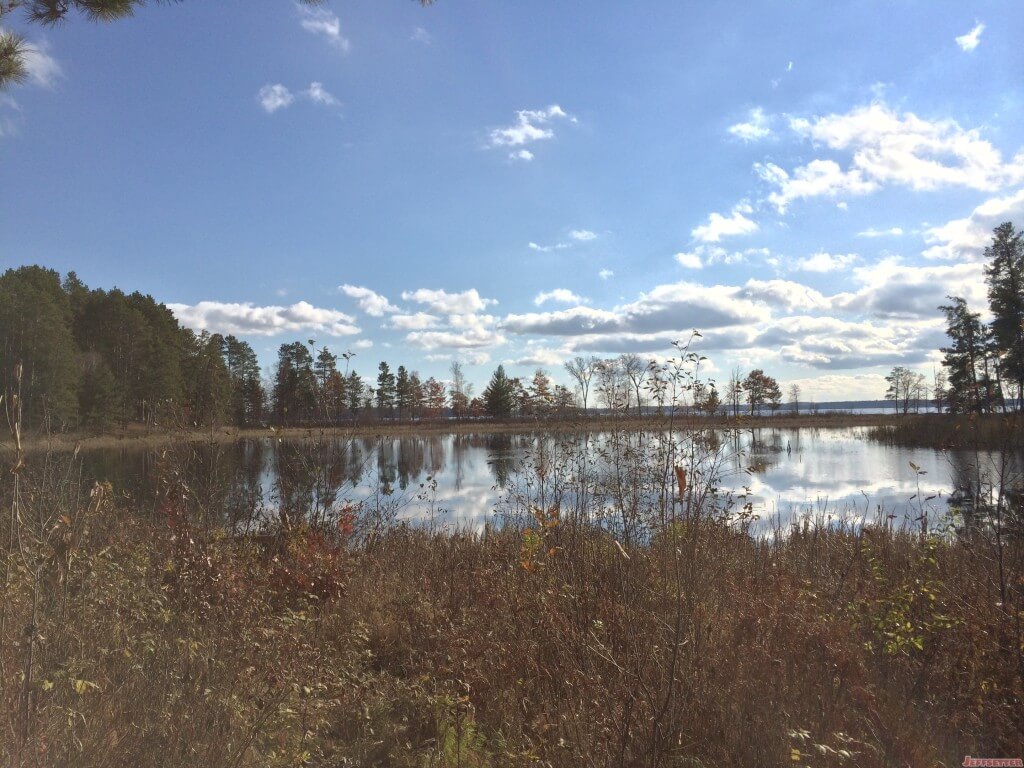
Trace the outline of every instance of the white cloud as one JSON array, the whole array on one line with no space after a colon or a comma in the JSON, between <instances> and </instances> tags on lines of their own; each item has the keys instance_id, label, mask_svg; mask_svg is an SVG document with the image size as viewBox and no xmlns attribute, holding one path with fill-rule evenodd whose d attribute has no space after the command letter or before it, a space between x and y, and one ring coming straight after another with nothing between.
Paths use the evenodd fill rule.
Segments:
<instances>
[{"instance_id":1,"label":"white cloud","mask_svg":"<svg viewBox=\"0 0 1024 768\"><path fill-rule=\"evenodd\" d=\"M27 45L24 52L23 61L29 80L36 85L51 89L57 80L63 77L63 71L59 63L49 53L49 45L45 42L40 41Z\"/></svg>"},{"instance_id":2,"label":"white cloud","mask_svg":"<svg viewBox=\"0 0 1024 768\"><path fill-rule=\"evenodd\" d=\"M268 113L272 113L280 109L290 106L294 100L294 95L290 92L288 88L281 84L269 84L262 87L258 94L258 98L263 109Z\"/></svg>"},{"instance_id":3,"label":"white cloud","mask_svg":"<svg viewBox=\"0 0 1024 768\"><path fill-rule=\"evenodd\" d=\"M747 122L743 122L732 125L728 129L729 133L747 142L765 138L771 135L770 118L766 116L762 108L759 107L754 109L750 110Z\"/></svg>"},{"instance_id":4,"label":"white cloud","mask_svg":"<svg viewBox=\"0 0 1024 768\"><path fill-rule=\"evenodd\" d=\"M603 268L598 273L599 278L603 280L607 280L614 276L615 273L611 269Z\"/></svg>"},{"instance_id":5,"label":"white cloud","mask_svg":"<svg viewBox=\"0 0 1024 768\"><path fill-rule=\"evenodd\" d=\"M825 252L818 252L809 257L798 261L796 265L798 269L809 272L824 273L839 271L849 268L859 257L855 254L832 254Z\"/></svg>"},{"instance_id":6,"label":"white cloud","mask_svg":"<svg viewBox=\"0 0 1024 768\"><path fill-rule=\"evenodd\" d=\"M337 106L339 103L335 97L324 89L323 84L314 80L303 94L305 96L315 103L327 106Z\"/></svg>"},{"instance_id":7,"label":"white cloud","mask_svg":"<svg viewBox=\"0 0 1024 768\"><path fill-rule=\"evenodd\" d=\"M682 266L689 269L700 269L704 266L700 255L695 252L685 253L687 252L678 252L674 257L677 262Z\"/></svg>"},{"instance_id":8,"label":"white cloud","mask_svg":"<svg viewBox=\"0 0 1024 768\"><path fill-rule=\"evenodd\" d=\"M497 304L497 300L481 298L477 290L473 289L456 293L450 293L442 289L437 290L429 289L419 289L411 292L407 291L402 293L402 299L428 305L432 311L440 314L457 315L470 315L485 310L487 306Z\"/></svg>"},{"instance_id":9,"label":"white cloud","mask_svg":"<svg viewBox=\"0 0 1024 768\"><path fill-rule=\"evenodd\" d=\"M869 228L856 234L857 236L870 238L903 236L903 229L899 227L893 227L888 229L881 229Z\"/></svg>"},{"instance_id":10,"label":"white cloud","mask_svg":"<svg viewBox=\"0 0 1024 768\"><path fill-rule=\"evenodd\" d=\"M548 252L567 249L571 247L571 245L566 243L558 243L551 245L540 245L532 241L528 243L528 247L532 250L539 252Z\"/></svg>"},{"instance_id":11,"label":"white cloud","mask_svg":"<svg viewBox=\"0 0 1024 768\"><path fill-rule=\"evenodd\" d=\"M432 37L426 29L422 27L415 27L410 37L410 41L428 45L432 43Z\"/></svg>"},{"instance_id":12,"label":"white cloud","mask_svg":"<svg viewBox=\"0 0 1024 768\"><path fill-rule=\"evenodd\" d=\"M428 350L443 348L452 349L471 349L492 347L504 344L505 338L495 331L476 329L461 331L414 331L406 335L405 339L408 344Z\"/></svg>"},{"instance_id":13,"label":"white cloud","mask_svg":"<svg viewBox=\"0 0 1024 768\"><path fill-rule=\"evenodd\" d=\"M440 318L425 312L419 312L410 314L395 314L390 319L390 327L403 330L423 330L436 327L440 324Z\"/></svg>"},{"instance_id":14,"label":"white cloud","mask_svg":"<svg viewBox=\"0 0 1024 768\"><path fill-rule=\"evenodd\" d=\"M783 308L787 311L801 310L805 312L811 311L826 310L832 306L830 300L818 291L800 283L779 279L775 279L764 281L750 278L744 286L743 295L750 299Z\"/></svg>"},{"instance_id":15,"label":"white cloud","mask_svg":"<svg viewBox=\"0 0 1024 768\"><path fill-rule=\"evenodd\" d=\"M771 313L764 307L744 298L738 288L715 285L707 286L686 282L658 286L646 293L641 293L636 301L608 310L580 306L569 309L541 313L509 314L500 324L503 329L519 334L562 336L576 336L588 334L682 332L697 327L709 329L767 320Z\"/></svg>"},{"instance_id":16,"label":"white cloud","mask_svg":"<svg viewBox=\"0 0 1024 768\"><path fill-rule=\"evenodd\" d=\"M555 134L554 130L550 127L552 122L557 119L567 119L575 123L575 119L567 114L559 105L555 104L540 110L520 110L516 112L517 119L513 125L507 127L492 129L489 135L489 144L493 147L516 147L537 141L554 138Z\"/></svg>"},{"instance_id":17,"label":"white cloud","mask_svg":"<svg viewBox=\"0 0 1024 768\"><path fill-rule=\"evenodd\" d=\"M983 263L975 262L946 265L916 266L904 264L900 259L892 257L871 265L854 269L853 275L860 288L854 292L839 294L832 298L836 308L863 314L869 314L880 317L936 319L939 315L938 307L946 302L946 295L962 295L973 307L981 308L986 305L986 289Z\"/></svg>"},{"instance_id":18,"label":"white cloud","mask_svg":"<svg viewBox=\"0 0 1024 768\"><path fill-rule=\"evenodd\" d=\"M943 225L930 228L925 232L925 241L932 246L922 253L927 259L958 260L981 260L984 255L984 249L991 241L993 229L999 224L1007 220L1016 221L1024 221L1024 188L1004 197L998 197L987 200L975 208L968 217L950 221Z\"/></svg>"},{"instance_id":19,"label":"white cloud","mask_svg":"<svg viewBox=\"0 0 1024 768\"><path fill-rule=\"evenodd\" d=\"M595 240L598 236L594 232L587 230L572 230L569 234L570 238L577 241L586 242Z\"/></svg>"},{"instance_id":20,"label":"white cloud","mask_svg":"<svg viewBox=\"0 0 1024 768\"><path fill-rule=\"evenodd\" d=\"M323 36L333 46L346 53L351 49L350 41L342 35L340 21L337 15L325 8L312 8L308 6L297 6L301 17L300 21L302 28L314 34Z\"/></svg>"},{"instance_id":21,"label":"white cloud","mask_svg":"<svg viewBox=\"0 0 1024 768\"><path fill-rule=\"evenodd\" d=\"M753 212L751 206L744 201L734 206L729 216L724 216L716 212L710 214L706 223L698 226L691 231L691 236L702 242L719 242L723 237L748 234L758 230L758 224L745 215Z\"/></svg>"},{"instance_id":22,"label":"white cloud","mask_svg":"<svg viewBox=\"0 0 1024 768\"><path fill-rule=\"evenodd\" d=\"M1018 154L1009 164L1004 164L1001 153L975 129L963 129L952 119L925 120L910 112L899 114L880 101L843 113L810 119L792 118L789 124L796 133L834 150L847 150L853 153L850 174L860 173L866 183L884 184L891 183L917 190L930 190L945 186L962 186L982 190L993 190L1024 179L1024 154Z\"/></svg>"},{"instance_id":23,"label":"white cloud","mask_svg":"<svg viewBox=\"0 0 1024 768\"><path fill-rule=\"evenodd\" d=\"M399 308L391 304L387 298L366 287L345 284L338 287L341 292L350 297L356 299L359 306L366 314L376 317L380 317L387 313L401 312Z\"/></svg>"},{"instance_id":24,"label":"white cloud","mask_svg":"<svg viewBox=\"0 0 1024 768\"><path fill-rule=\"evenodd\" d=\"M756 164L754 169L763 180L778 187L778 191L769 194L768 199L780 213L784 213L794 200L820 196L837 197L843 195L856 195L869 193L877 189L879 184L864 178L860 170L843 171L837 163L831 160L815 159L804 166L798 167L790 174L780 167L772 163Z\"/></svg>"},{"instance_id":25,"label":"white cloud","mask_svg":"<svg viewBox=\"0 0 1024 768\"><path fill-rule=\"evenodd\" d=\"M955 42L963 51L968 52L975 50L980 43L980 38L985 28L985 24L979 22L968 33L955 37Z\"/></svg>"},{"instance_id":26,"label":"white cloud","mask_svg":"<svg viewBox=\"0 0 1024 768\"><path fill-rule=\"evenodd\" d=\"M360 329L354 325L354 318L336 310L316 307L304 301L287 306L256 306L250 302L240 303L227 303L211 301L202 301L194 305L178 304L167 305L183 324L195 329L228 334L243 334L268 336L304 331L321 333L333 336L346 336L360 333Z\"/></svg>"},{"instance_id":27,"label":"white cloud","mask_svg":"<svg viewBox=\"0 0 1024 768\"><path fill-rule=\"evenodd\" d=\"M562 288L558 288L550 291L539 293L534 300L534 304L540 306L549 301L559 303L577 305L588 304L589 300L579 296L568 289Z\"/></svg>"}]
</instances>

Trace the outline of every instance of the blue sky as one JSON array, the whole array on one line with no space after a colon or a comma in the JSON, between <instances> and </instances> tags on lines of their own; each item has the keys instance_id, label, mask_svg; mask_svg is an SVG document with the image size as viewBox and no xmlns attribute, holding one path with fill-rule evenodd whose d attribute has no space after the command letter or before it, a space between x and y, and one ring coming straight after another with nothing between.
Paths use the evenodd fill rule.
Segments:
<instances>
[{"instance_id":1,"label":"blue sky","mask_svg":"<svg viewBox=\"0 0 1024 768\"><path fill-rule=\"evenodd\" d=\"M102 26L75 19L53 30L12 24L35 44L29 82L0 96L0 268L29 262L77 272L89 285L143 290L168 303L189 326L244 335L269 366L280 342L308 338L357 353L356 368L368 375L380 359L442 377L452 358L463 360L479 387L499 361L522 375L541 365L563 380L560 361L577 354L669 355L671 342L698 327L717 376L757 365L819 400L881 396L883 374L896 363L930 372L944 337L936 306L947 292L961 293L983 309L982 250L992 226L1008 218L1024 226L1024 17L1017 2L906 2L588 3L440 1L427 9L407 0L335 1L310 12L286 0L198 2L143 8L134 18Z\"/></svg>"}]
</instances>

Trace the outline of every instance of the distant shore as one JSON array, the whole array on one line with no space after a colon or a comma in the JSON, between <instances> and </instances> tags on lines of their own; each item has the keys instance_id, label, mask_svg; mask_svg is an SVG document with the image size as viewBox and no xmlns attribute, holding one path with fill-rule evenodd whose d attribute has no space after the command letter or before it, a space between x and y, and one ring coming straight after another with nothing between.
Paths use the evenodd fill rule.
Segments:
<instances>
[{"instance_id":1,"label":"distant shore","mask_svg":"<svg viewBox=\"0 0 1024 768\"><path fill-rule=\"evenodd\" d=\"M943 414L925 414L902 416L892 414L822 413L797 415L788 413L771 416L718 416L678 415L673 418L661 415L545 419L541 418L506 421L472 420L429 420L409 422L380 422L324 427L267 427L253 428L219 427L199 429L166 429L133 425L126 429L97 434L81 433L31 434L22 438L25 450L49 449L65 451L77 448L154 447L175 442L231 442L243 439L276 439L299 440L326 437L351 438L391 437L445 434L524 434L539 432L562 434L606 431L612 429L640 430L665 428L672 424L677 428L707 428L730 429L877 427L897 424L907 419L941 422L951 417ZM0 443L0 450L13 451L13 442L8 434Z\"/></svg>"}]
</instances>

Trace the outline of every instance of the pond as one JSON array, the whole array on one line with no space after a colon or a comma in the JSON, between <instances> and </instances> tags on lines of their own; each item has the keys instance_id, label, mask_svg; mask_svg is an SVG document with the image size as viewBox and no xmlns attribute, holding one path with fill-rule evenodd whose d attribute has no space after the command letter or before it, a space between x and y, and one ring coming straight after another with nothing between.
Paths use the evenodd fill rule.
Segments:
<instances>
[{"instance_id":1,"label":"pond","mask_svg":"<svg viewBox=\"0 0 1024 768\"><path fill-rule=\"evenodd\" d=\"M172 471L179 473L201 504L237 517L286 509L305 514L352 502L387 508L393 518L479 528L496 521L529 470L531 458L557 443L563 450L601 451L609 436L534 434L431 434L416 436L283 441L270 438L219 444L191 444L170 449L110 448L82 451L82 471L87 478L105 480L132 494L143 507L154 501L156 485ZM762 520L784 525L801 516L874 516L881 512L909 522L925 504L932 520L949 510L949 502L969 503L1003 470L1020 479L1021 457L982 452L893 447L868 440L866 428L768 428L714 433L711 439L719 457L716 485L739 506L745 505Z\"/></svg>"}]
</instances>

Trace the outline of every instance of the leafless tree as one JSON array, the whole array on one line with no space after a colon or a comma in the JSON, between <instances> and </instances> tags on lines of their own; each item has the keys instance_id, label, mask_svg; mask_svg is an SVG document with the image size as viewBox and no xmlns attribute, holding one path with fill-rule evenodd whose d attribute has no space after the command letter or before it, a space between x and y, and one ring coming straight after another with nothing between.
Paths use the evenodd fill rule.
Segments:
<instances>
[{"instance_id":1,"label":"leafless tree","mask_svg":"<svg viewBox=\"0 0 1024 768\"><path fill-rule=\"evenodd\" d=\"M588 400L591 381L600 362L596 357L583 358L579 356L565 363L565 368L577 383L581 392L584 411L586 413L588 406Z\"/></svg>"}]
</instances>

